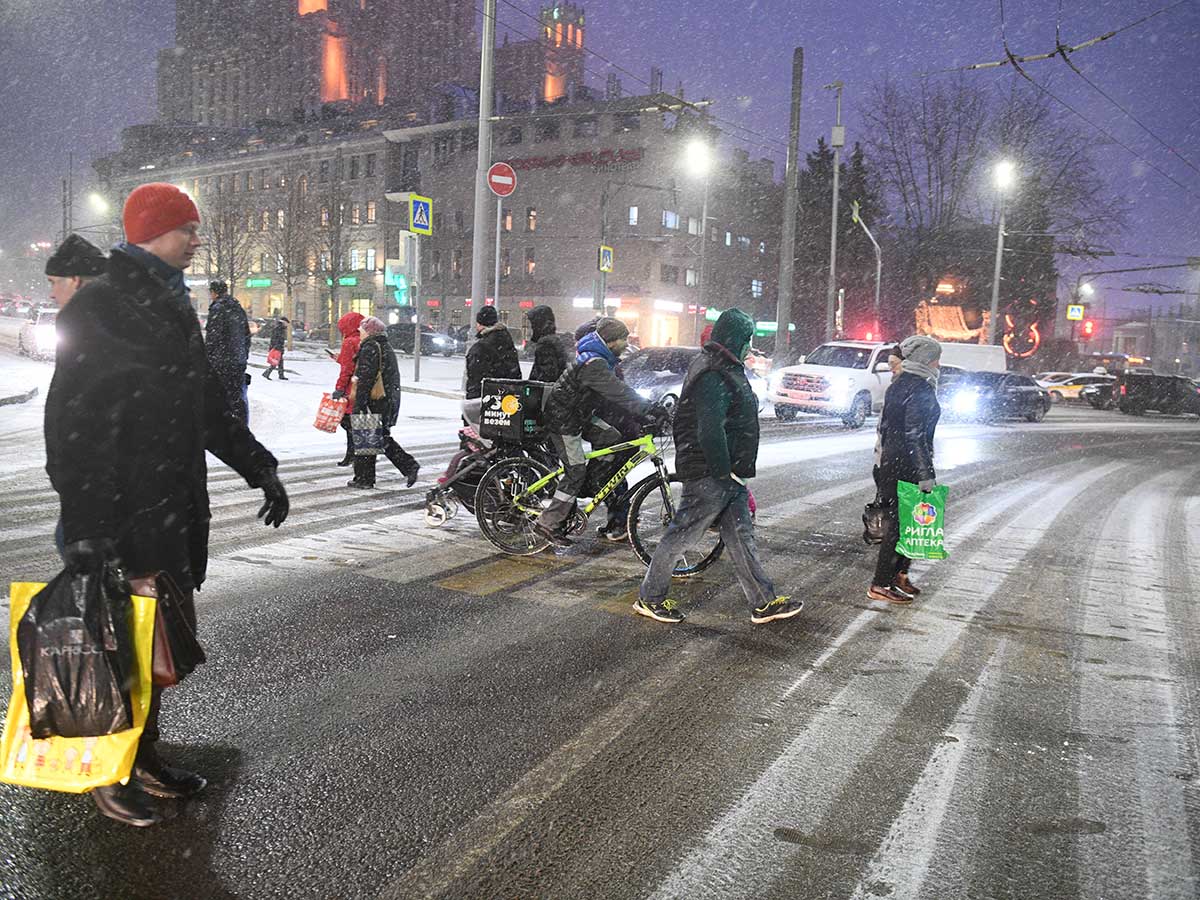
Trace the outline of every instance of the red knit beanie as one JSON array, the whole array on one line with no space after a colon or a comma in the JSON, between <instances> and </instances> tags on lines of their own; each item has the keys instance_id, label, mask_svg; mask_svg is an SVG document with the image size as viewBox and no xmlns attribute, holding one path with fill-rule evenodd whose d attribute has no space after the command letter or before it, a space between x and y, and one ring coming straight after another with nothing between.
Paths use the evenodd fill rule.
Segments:
<instances>
[{"instance_id":1,"label":"red knit beanie","mask_svg":"<svg viewBox=\"0 0 1200 900\"><path fill-rule=\"evenodd\" d=\"M127 240L134 244L146 243L168 232L192 222L200 221L200 215L194 201L183 191L170 183L149 183L135 188L126 199L123 210L123 225Z\"/></svg>"}]
</instances>

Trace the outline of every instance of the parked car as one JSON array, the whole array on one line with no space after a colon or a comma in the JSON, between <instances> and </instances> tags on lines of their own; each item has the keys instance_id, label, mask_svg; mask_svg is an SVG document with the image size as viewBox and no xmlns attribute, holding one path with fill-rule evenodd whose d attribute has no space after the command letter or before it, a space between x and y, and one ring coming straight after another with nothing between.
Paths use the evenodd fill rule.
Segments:
<instances>
[{"instance_id":1,"label":"parked car","mask_svg":"<svg viewBox=\"0 0 1200 900\"><path fill-rule=\"evenodd\" d=\"M315 326L307 332L307 340L312 342L329 343L331 332L335 330L333 326L328 323Z\"/></svg>"},{"instance_id":2,"label":"parked car","mask_svg":"<svg viewBox=\"0 0 1200 900\"><path fill-rule=\"evenodd\" d=\"M447 357L463 352L463 344L451 335L435 331L432 326L422 324L421 329L421 351L423 355L431 355L440 354ZM410 353L414 351L414 342L415 324L402 322L387 326L386 331L390 344L394 350Z\"/></svg>"},{"instance_id":3,"label":"parked car","mask_svg":"<svg viewBox=\"0 0 1200 900\"><path fill-rule=\"evenodd\" d=\"M1117 407L1122 413L1137 415L1152 411L1173 415L1186 414L1200 415L1200 389L1189 379L1183 376L1162 375L1127 372L1118 377L1114 391L1114 400Z\"/></svg>"},{"instance_id":4,"label":"parked car","mask_svg":"<svg viewBox=\"0 0 1200 900\"><path fill-rule=\"evenodd\" d=\"M54 358L57 343L56 318L59 310L55 307L38 307L30 309L18 335L18 353L36 358Z\"/></svg>"},{"instance_id":5,"label":"parked car","mask_svg":"<svg viewBox=\"0 0 1200 900\"><path fill-rule=\"evenodd\" d=\"M1115 377L1112 381L1105 383L1098 383L1085 386L1080 392L1080 399L1096 410L1108 410L1113 408L1114 387L1116 382Z\"/></svg>"},{"instance_id":6,"label":"parked car","mask_svg":"<svg viewBox=\"0 0 1200 900\"><path fill-rule=\"evenodd\" d=\"M692 362L701 351L699 347L673 346L669 347L655 347L638 350L625 357L618 366L618 370L624 381L646 399L656 402L666 399L678 401L686 374ZM766 380L747 367L747 377L758 399L758 407L760 412L766 407L768 390Z\"/></svg>"},{"instance_id":7,"label":"parked car","mask_svg":"<svg viewBox=\"0 0 1200 900\"><path fill-rule=\"evenodd\" d=\"M1116 378L1110 375L1082 374L1076 374L1065 380L1047 383L1040 385L1049 391L1052 401L1057 403L1069 400L1080 400L1082 389L1090 385L1111 384Z\"/></svg>"},{"instance_id":8,"label":"parked car","mask_svg":"<svg viewBox=\"0 0 1200 900\"><path fill-rule=\"evenodd\" d=\"M1041 422L1052 403L1048 391L1039 385L1029 376L1016 373L979 372L969 371L957 372L951 371L940 375L938 389L939 401L948 418L971 421L991 421L1008 418L1023 418L1031 422Z\"/></svg>"}]
</instances>

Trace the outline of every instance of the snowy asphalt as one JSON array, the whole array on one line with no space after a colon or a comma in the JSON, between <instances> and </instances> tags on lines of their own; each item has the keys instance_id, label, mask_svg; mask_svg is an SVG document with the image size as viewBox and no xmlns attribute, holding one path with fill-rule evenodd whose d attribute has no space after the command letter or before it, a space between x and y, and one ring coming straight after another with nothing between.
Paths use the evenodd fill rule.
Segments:
<instances>
[{"instance_id":1,"label":"snowy asphalt","mask_svg":"<svg viewBox=\"0 0 1200 900\"><path fill-rule=\"evenodd\" d=\"M279 532L256 525L258 498L225 469L213 469L214 561L197 605L210 661L164 704L165 755L210 776L202 800L169 806L169 822L142 832L100 818L86 798L0 787L0 896L25 898L404 897L689 898L765 897L1194 898L1200 835L1199 552L1200 422L1055 409L1043 424L942 427L937 449L940 480L951 485L948 561L913 567L926 593L910 608L883 608L864 599L875 553L861 541L860 511L869 498L872 434L822 426L767 426L758 481L760 549L780 588L806 599L805 613L789 622L753 627L726 561L677 591L689 621L671 628L630 613L642 568L627 548L586 543L563 554L513 560L493 552L465 512L439 530L425 527L420 510L424 487L453 451L449 440L419 448L427 479L411 492L382 467L378 493L350 493L328 458L291 458L280 470L293 495L292 516ZM0 475L0 567L9 580L50 576L55 499L34 467Z\"/></svg>"}]
</instances>

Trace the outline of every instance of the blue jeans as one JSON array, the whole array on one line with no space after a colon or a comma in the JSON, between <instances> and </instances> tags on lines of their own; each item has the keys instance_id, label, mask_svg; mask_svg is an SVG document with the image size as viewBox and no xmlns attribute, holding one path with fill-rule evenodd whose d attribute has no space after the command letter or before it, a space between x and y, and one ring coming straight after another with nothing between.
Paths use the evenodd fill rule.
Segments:
<instances>
[{"instance_id":1,"label":"blue jeans","mask_svg":"<svg viewBox=\"0 0 1200 900\"><path fill-rule=\"evenodd\" d=\"M711 477L684 482L679 506L654 554L640 589L640 596L645 603L657 604L666 599L675 565L684 553L698 542L715 522L719 523L721 535L738 579L752 610L763 606L776 597L774 585L759 561L753 534L753 523L749 509L747 488L731 479L720 481Z\"/></svg>"}]
</instances>

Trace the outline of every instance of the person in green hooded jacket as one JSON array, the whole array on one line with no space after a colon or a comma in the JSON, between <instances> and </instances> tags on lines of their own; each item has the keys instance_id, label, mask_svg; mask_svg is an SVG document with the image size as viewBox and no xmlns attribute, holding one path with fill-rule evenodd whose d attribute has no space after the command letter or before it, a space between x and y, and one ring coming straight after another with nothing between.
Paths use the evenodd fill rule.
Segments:
<instances>
[{"instance_id":1,"label":"person in green hooded jacket","mask_svg":"<svg viewBox=\"0 0 1200 900\"><path fill-rule=\"evenodd\" d=\"M639 614L665 623L676 623L685 619L677 601L667 596L676 561L717 523L740 584L751 606L751 622L758 624L791 617L802 611L803 602L776 594L774 584L761 566L755 545L747 482L754 477L759 441L758 402L747 378L744 363L755 330L754 320L739 308L722 312L701 352L688 369L675 417L676 471L683 484L681 502L652 558L633 609Z\"/></svg>"}]
</instances>

